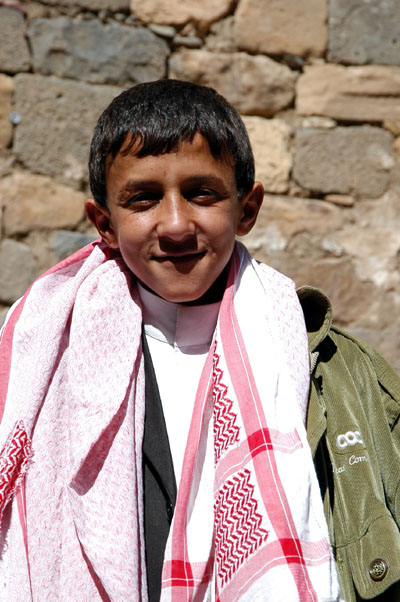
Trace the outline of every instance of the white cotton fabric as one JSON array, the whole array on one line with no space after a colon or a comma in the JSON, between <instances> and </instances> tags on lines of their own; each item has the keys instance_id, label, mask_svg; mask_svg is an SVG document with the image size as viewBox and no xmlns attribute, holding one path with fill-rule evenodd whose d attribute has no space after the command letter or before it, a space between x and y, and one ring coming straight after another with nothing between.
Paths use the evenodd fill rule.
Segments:
<instances>
[{"instance_id":1,"label":"white cotton fabric","mask_svg":"<svg viewBox=\"0 0 400 602\"><path fill-rule=\"evenodd\" d=\"M198 385L213 336L217 320L220 303L195 306L189 306L169 302L148 291L139 284L138 289L142 305L144 329L149 347L163 409L177 484L179 486L181 471ZM213 475L213 461L211 455L211 463L208 469L209 474Z\"/></svg>"}]
</instances>

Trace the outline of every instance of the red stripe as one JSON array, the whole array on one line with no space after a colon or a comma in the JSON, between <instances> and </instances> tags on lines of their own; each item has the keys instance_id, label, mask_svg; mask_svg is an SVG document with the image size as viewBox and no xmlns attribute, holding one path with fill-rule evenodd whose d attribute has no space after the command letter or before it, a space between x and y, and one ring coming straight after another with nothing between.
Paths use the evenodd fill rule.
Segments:
<instances>
[{"instance_id":1,"label":"red stripe","mask_svg":"<svg viewBox=\"0 0 400 602\"><path fill-rule=\"evenodd\" d=\"M221 339L223 343L224 353L228 369L244 421L247 438L249 439L256 434L257 444L265 447L265 454L258 454L253 457L255 472L264 504L272 521L273 526L279 540L286 542L287 538L292 541L298 557L302 559L302 552L296 529L281 481L273 451L266 419L238 322L233 303L234 285L239 268L239 257L236 251L232 260L226 293L222 301L220 316ZM303 570L301 577L293 569L292 563L288 563L294 577L300 598L304 602L317 599L307 569ZM304 598L304 581L309 595ZM303 598L299 593L303 591Z\"/></svg>"},{"instance_id":2,"label":"red stripe","mask_svg":"<svg viewBox=\"0 0 400 602\"><path fill-rule=\"evenodd\" d=\"M271 440L269 430L266 428L264 428L259 430L254 433L250 434L247 440L251 455L254 457L260 453L267 450L273 450L273 444Z\"/></svg>"},{"instance_id":3,"label":"red stripe","mask_svg":"<svg viewBox=\"0 0 400 602\"><path fill-rule=\"evenodd\" d=\"M239 570L236 574L234 579L224 588L223 592L217 592L218 599L222 602L231 602L238 599L261 577L264 572L276 567L286 564L290 564L294 582L300 581L299 599L302 602L306 600L310 600L310 593L302 577L304 560L304 557L299 557L297 553L291 557L284 557L282 553L282 547L281 542L275 540L261 549L258 555L254 555L249 557L243 570ZM309 555L306 560L307 566L317 566L326 562L330 554L326 540L322 540L314 543L308 542L303 542L303 546L308 547ZM265 583L263 587L268 587ZM283 589L286 584L282 584Z\"/></svg>"},{"instance_id":4,"label":"red stripe","mask_svg":"<svg viewBox=\"0 0 400 602\"><path fill-rule=\"evenodd\" d=\"M23 535L23 538L26 556L27 565L30 591L32 597L32 592L31 575L29 559L28 552L27 535L26 522L26 515L25 492L25 484L23 481L19 490L16 494L16 498L19 517L20 522Z\"/></svg>"},{"instance_id":5,"label":"red stripe","mask_svg":"<svg viewBox=\"0 0 400 602\"><path fill-rule=\"evenodd\" d=\"M171 560L171 581L172 585L185 586L193 586L195 582L193 576L192 570L190 562L181 560Z\"/></svg>"}]
</instances>

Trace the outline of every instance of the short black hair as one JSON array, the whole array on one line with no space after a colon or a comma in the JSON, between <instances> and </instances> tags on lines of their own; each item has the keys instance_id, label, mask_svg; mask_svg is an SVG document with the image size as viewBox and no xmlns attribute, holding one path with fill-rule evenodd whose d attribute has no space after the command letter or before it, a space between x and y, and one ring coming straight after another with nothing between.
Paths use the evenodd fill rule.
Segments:
<instances>
[{"instance_id":1,"label":"short black hair","mask_svg":"<svg viewBox=\"0 0 400 602\"><path fill-rule=\"evenodd\" d=\"M195 135L199 133L207 140L212 154L215 158L228 161L234 170L237 190L239 199L252 188L254 181L254 159L246 129L238 112L229 104L227 100L210 87L177 80L170 79L150 82L136 85L117 96L101 115L95 128L91 144L89 162L89 179L91 191L97 206L107 208L106 175L106 160L108 156L115 158L129 135L131 139L127 147L124 147L124 155L139 144L139 149L135 154L139 157L168 153L177 149L182 142L192 142Z\"/></svg>"}]
</instances>

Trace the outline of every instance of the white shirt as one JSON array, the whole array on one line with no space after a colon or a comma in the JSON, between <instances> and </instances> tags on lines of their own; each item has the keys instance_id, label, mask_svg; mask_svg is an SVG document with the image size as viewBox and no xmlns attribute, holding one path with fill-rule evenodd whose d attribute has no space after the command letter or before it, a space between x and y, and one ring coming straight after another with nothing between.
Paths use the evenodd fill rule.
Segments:
<instances>
[{"instance_id":1,"label":"white shirt","mask_svg":"<svg viewBox=\"0 0 400 602\"><path fill-rule=\"evenodd\" d=\"M212 341L221 302L205 305L189 306L169 302L148 291L139 285L139 292L142 303L144 328L151 355L159 389L170 445L177 485L179 485L183 461L197 389L203 367Z\"/></svg>"}]
</instances>

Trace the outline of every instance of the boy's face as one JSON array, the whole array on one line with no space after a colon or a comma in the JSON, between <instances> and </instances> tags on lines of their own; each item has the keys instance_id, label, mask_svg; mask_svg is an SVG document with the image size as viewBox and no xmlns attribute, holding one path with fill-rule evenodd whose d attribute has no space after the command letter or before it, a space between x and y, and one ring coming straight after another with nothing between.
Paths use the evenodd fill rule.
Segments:
<instances>
[{"instance_id":1,"label":"boy's face","mask_svg":"<svg viewBox=\"0 0 400 602\"><path fill-rule=\"evenodd\" d=\"M236 234L241 235L247 234L254 224L263 198L263 189L261 183L256 183L253 188L242 200L238 200L234 173L232 167L223 161L216 160L211 154L207 141L197 133L192 143L182 143L176 152L154 156L137 157L134 153L126 155L119 153L114 160L107 163L106 176L108 210L97 207L93 200L87 201L86 207L89 218L94 223L103 239L110 247L119 249L128 267L144 285L166 300L174 302L189 302L200 300L210 289L229 261L233 248Z\"/></svg>"}]
</instances>

